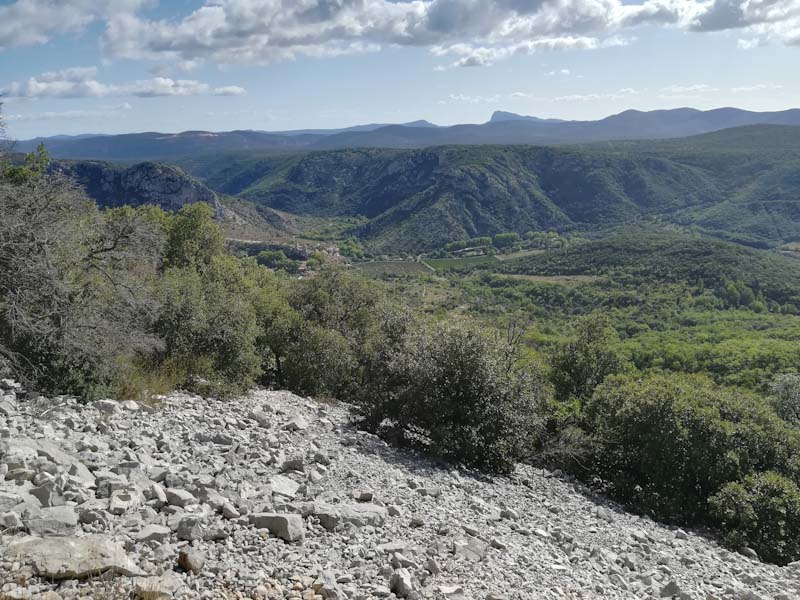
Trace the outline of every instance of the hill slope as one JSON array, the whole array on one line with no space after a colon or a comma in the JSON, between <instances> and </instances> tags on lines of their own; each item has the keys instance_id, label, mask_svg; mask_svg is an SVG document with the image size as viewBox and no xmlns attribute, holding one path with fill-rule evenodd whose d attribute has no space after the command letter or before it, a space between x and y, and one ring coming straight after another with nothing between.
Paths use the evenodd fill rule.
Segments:
<instances>
[{"instance_id":1,"label":"hill slope","mask_svg":"<svg viewBox=\"0 0 800 600\"><path fill-rule=\"evenodd\" d=\"M521 465L512 477L489 478L443 466L386 445L381 439L354 428L346 405L314 402L285 392L260 392L225 401L177 393L163 399L157 409L107 400L94 404L61 402L42 418L40 401L10 392L2 401L12 435L2 440L0 463L16 467L22 460L39 480L54 469L76 474L55 478L47 489L51 499L67 484L78 505L38 507L43 491L11 481L0 482L4 502L21 523L0 535L0 583L11 596L26 597L30 590L14 588L21 583L42 593L57 589L67 597L122 598L147 584L170 592L146 596L208 597L284 598L291 588L298 597L359 598L403 597L538 600L593 597L614 600L679 596L706 598L730 588L734 598L797 598L798 585L794 569L765 564L726 550L699 533L679 531L624 512L570 479ZM112 568L121 576L111 580L93 576L77 582L76 569L85 574ZM110 482L122 481L127 488L107 493ZM55 429L52 439L32 439ZM45 538L27 536L27 527ZM37 452L53 461L35 460ZM396 587L400 575L408 587Z\"/></svg>"},{"instance_id":2,"label":"hill slope","mask_svg":"<svg viewBox=\"0 0 800 600\"><path fill-rule=\"evenodd\" d=\"M774 253L746 248L739 245L703 236L641 228L624 228L598 239L566 249L506 261L497 269L504 272L534 275L628 275L639 281L652 281L660 283L688 282L710 288L720 288L727 280L741 282L766 299L782 304L800 305L800 261Z\"/></svg>"},{"instance_id":3,"label":"hill slope","mask_svg":"<svg viewBox=\"0 0 800 600\"><path fill-rule=\"evenodd\" d=\"M216 189L263 205L292 213L330 217L361 216L370 221L355 232L379 252L430 250L453 240L510 231L586 228L657 219L683 225L694 225L721 236L753 245L768 246L800 238L800 127L758 126L672 141L611 143L569 147L491 146L434 147L420 150L368 149L286 154L242 153L180 161L182 165Z\"/></svg>"}]
</instances>

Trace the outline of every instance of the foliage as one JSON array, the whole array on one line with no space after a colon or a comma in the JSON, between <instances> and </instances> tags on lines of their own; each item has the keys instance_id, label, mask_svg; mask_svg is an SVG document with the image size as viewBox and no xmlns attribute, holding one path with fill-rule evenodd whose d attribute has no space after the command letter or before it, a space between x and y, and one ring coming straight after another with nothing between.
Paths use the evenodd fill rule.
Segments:
<instances>
[{"instance_id":1,"label":"foliage","mask_svg":"<svg viewBox=\"0 0 800 600\"><path fill-rule=\"evenodd\" d=\"M567 402L572 399L585 400L591 396L597 386L611 375L619 373L624 369L624 360L614 348L618 339L617 333L610 325L607 319L599 316L590 316L579 320L576 325L574 339L558 348L551 359L550 378L554 386L556 401Z\"/></svg>"},{"instance_id":2,"label":"foliage","mask_svg":"<svg viewBox=\"0 0 800 600\"><path fill-rule=\"evenodd\" d=\"M178 214L173 217L165 219L167 239L163 257L165 267L192 268L201 268L210 265L213 258L223 253L224 249L224 243L222 234L219 228L213 221L214 212L211 207L203 203L184 205Z\"/></svg>"},{"instance_id":3,"label":"foliage","mask_svg":"<svg viewBox=\"0 0 800 600\"><path fill-rule=\"evenodd\" d=\"M761 559L783 565L796 560L800 553L800 490L795 482L772 471L748 476L740 482L731 482L709 499L712 515L723 529L725 542L733 548L749 547L755 550Z\"/></svg>"},{"instance_id":4,"label":"foliage","mask_svg":"<svg viewBox=\"0 0 800 600\"><path fill-rule=\"evenodd\" d=\"M514 463L529 455L531 438L538 435L542 421L542 406L548 393L545 379L535 364L521 365L518 350L514 343L487 337L464 322L416 327L402 344L395 342L393 350L386 355L379 375L367 379L359 394L359 406L370 416L372 426L388 427L426 446L435 453L470 465L501 472L512 470Z\"/></svg>"},{"instance_id":5,"label":"foliage","mask_svg":"<svg viewBox=\"0 0 800 600\"><path fill-rule=\"evenodd\" d=\"M162 239L146 212L123 208L101 213L64 179L32 169L26 177L0 182L0 292L0 352L15 368L15 375L44 391L59 391L90 395L100 394L113 387L119 360L133 360L136 355L153 351L160 344L147 330L156 308L148 291L155 276Z\"/></svg>"},{"instance_id":6,"label":"foliage","mask_svg":"<svg viewBox=\"0 0 800 600\"><path fill-rule=\"evenodd\" d=\"M281 250L262 250L257 256L257 263L272 269L284 270L290 273L297 273L302 262L300 261L287 258L286 254Z\"/></svg>"},{"instance_id":7,"label":"foliage","mask_svg":"<svg viewBox=\"0 0 800 600\"><path fill-rule=\"evenodd\" d=\"M787 373L777 377L769 384L769 398L777 414L786 421L796 427L800 428L800 376L796 373Z\"/></svg>"},{"instance_id":8,"label":"foliage","mask_svg":"<svg viewBox=\"0 0 800 600\"><path fill-rule=\"evenodd\" d=\"M761 399L745 392L718 387L703 377L679 375L614 376L599 386L585 408L588 429L602 444L591 462L591 471L609 483L609 490L614 496L658 517L686 522L702 522L708 519L708 499L725 485L757 472L774 470L794 479L799 475L797 458L800 451L800 432L788 428Z\"/></svg>"},{"instance_id":9,"label":"foliage","mask_svg":"<svg viewBox=\"0 0 800 600\"><path fill-rule=\"evenodd\" d=\"M504 233L496 234L493 238L493 245L498 248L506 248L512 246L517 243L522 239L520 235L514 232Z\"/></svg>"}]
</instances>

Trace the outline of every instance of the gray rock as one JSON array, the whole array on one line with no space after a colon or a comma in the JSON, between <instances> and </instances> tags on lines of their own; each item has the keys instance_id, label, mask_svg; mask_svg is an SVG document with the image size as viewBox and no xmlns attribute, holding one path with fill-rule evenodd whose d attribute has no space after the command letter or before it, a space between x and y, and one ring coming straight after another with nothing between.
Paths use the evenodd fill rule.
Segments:
<instances>
[{"instance_id":1,"label":"gray rock","mask_svg":"<svg viewBox=\"0 0 800 600\"><path fill-rule=\"evenodd\" d=\"M294 499L300 486L294 481L282 475L276 475L270 479L270 484L273 494L285 497L290 500Z\"/></svg>"},{"instance_id":2,"label":"gray rock","mask_svg":"<svg viewBox=\"0 0 800 600\"><path fill-rule=\"evenodd\" d=\"M392 576L390 582L390 590L396 595L401 598L407 598L414 590L414 584L410 573L406 568L402 568L395 571Z\"/></svg>"},{"instance_id":3,"label":"gray rock","mask_svg":"<svg viewBox=\"0 0 800 600\"><path fill-rule=\"evenodd\" d=\"M308 427L308 423L303 417L299 416L290 420L284 427L285 430L292 431L305 431Z\"/></svg>"},{"instance_id":4,"label":"gray rock","mask_svg":"<svg viewBox=\"0 0 800 600\"><path fill-rule=\"evenodd\" d=\"M72 535L75 531L78 524L78 516L76 511L73 507L67 506L44 508L39 511L33 516L23 520L30 533L42 536L59 536Z\"/></svg>"},{"instance_id":5,"label":"gray rock","mask_svg":"<svg viewBox=\"0 0 800 600\"><path fill-rule=\"evenodd\" d=\"M302 540L305 535L305 530L302 516L291 514L263 513L249 514L249 521L256 529L268 529L271 533L288 542L294 542Z\"/></svg>"},{"instance_id":6,"label":"gray rock","mask_svg":"<svg viewBox=\"0 0 800 600\"><path fill-rule=\"evenodd\" d=\"M388 515L388 510L384 507L372 504L334 505L321 504L315 508L315 515L326 530L333 531L339 524L349 523L358 527L368 526L379 527L383 526Z\"/></svg>"},{"instance_id":7,"label":"gray rock","mask_svg":"<svg viewBox=\"0 0 800 600\"><path fill-rule=\"evenodd\" d=\"M193 573L196 575L201 573L206 561L205 555L201 552L197 550L189 548L180 551L178 558L178 565L185 570Z\"/></svg>"},{"instance_id":8,"label":"gray rock","mask_svg":"<svg viewBox=\"0 0 800 600\"><path fill-rule=\"evenodd\" d=\"M171 600L181 585L179 580L170 573L166 573L161 576L142 577L136 579L134 585L134 595L137 600Z\"/></svg>"},{"instance_id":9,"label":"gray rock","mask_svg":"<svg viewBox=\"0 0 800 600\"><path fill-rule=\"evenodd\" d=\"M52 579L80 579L110 571L116 574L128 576L140 576L145 575L128 557L122 547L106 537L94 535L80 538L68 537L55 540L51 539L29 538L11 542L8 547L8 555L14 559L30 565L38 575Z\"/></svg>"},{"instance_id":10,"label":"gray rock","mask_svg":"<svg viewBox=\"0 0 800 600\"><path fill-rule=\"evenodd\" d=\"M152 524L147 526L134 536L137 542L143 543L154 542L162 543L168 539L172 533L170 528L156 524Z\"/></svg>"},{"instance_id":11,"label":"gray rock","mask_svg":"<svg viewBox=\"0 0 800 600\"><path fill-rule=\"evenodd\" d=\"M453 554L464 558L471 561L481 561L485 559L488 550L489 544L473 536L463 536L456 539L453 543Z\"/></svg>"},{"instance_id":12,"label":"gray rock","mask_svg":"<svg viewBox=\"0 0 800 600\"><path fill-rule=\"evenodd\" d=\"M186 490L173 488L168 488L165 492L167 502L171 505L183 508L193 505L198 504L197 498L192 494Z\"/></svg>"}]
</instances>

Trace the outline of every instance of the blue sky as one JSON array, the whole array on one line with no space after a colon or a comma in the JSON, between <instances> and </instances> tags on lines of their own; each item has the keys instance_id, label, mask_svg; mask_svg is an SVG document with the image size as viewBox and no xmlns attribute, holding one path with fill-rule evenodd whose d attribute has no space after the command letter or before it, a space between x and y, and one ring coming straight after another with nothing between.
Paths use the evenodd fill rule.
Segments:
<instances>
[{"instance_id":1,"label":"blue sky","mask_svg":"<svg viewBox=\"0 0 800 600\"><path fill-rule=\"evenodd\" d=\"M800 106L800 0L395 0L0 0L0 86L9 136L20 139L41 135L116 132L249 129L278 130L426 119L441 124L486 121L494 110L570 119L595 119L627 109L734 106L754 110L780 110Z\"/></svg>"}]
</instances>

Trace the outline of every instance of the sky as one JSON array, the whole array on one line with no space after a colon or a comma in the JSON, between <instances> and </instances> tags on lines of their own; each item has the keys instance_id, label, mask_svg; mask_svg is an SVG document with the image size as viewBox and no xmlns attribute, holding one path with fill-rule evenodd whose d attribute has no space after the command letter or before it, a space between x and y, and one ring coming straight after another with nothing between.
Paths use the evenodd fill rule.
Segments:
<instances>
[{"instance_id":1,"label":"sky","mask_svg":"<svg viewBox=\"0 0 800 600\"><path fill-rule=\"evenodd\" d=\"M0 96L8 136L14 139L66 134L249 129L274 131L309 128L332 128L369 123L399 123L422 119L443 125L486 122L496 109L547 118L596 119L628 109L651 110L688 106L704 109L731 106L761 111L800 107L800 0L389 0L0 0Z\"/></svg>"}]
</instances>

